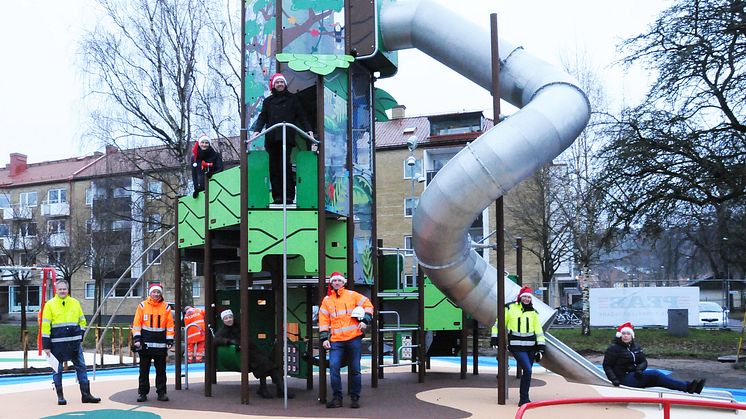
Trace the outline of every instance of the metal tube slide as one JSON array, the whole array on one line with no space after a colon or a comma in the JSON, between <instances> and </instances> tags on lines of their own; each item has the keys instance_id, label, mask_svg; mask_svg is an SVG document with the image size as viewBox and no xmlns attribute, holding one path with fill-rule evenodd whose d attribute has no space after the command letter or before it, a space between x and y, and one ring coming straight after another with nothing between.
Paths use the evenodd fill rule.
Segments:
<instances>
[{"instance_id":1,"label":"metal tube slide","mask_svg":"<svg viewBox=\"0 0 746 419\"><path fill-rule=\"evenodd\" d=\"M483 324L491 325L497 317L497 288L496 269L488 264L470 246L468 229L480 213L498 198L550 162L572 143L585 127L590 117L590 103L571 76L501 39L499 45L501 66L500 83L502 98L521 109L484 134L451 159L427 187L421 198L413 219L413 242L416 255L433 283L457 304ZM417 48L488 90L491 84L490 34L441 4L430 0L416 0L384 5L381 15L381 28L384 44L388 50ZM535 306L544 324L551 318L554 310L535 298ZM506 279L506 300L513 301L520 287Z\"/></svg>"}]
</instances>

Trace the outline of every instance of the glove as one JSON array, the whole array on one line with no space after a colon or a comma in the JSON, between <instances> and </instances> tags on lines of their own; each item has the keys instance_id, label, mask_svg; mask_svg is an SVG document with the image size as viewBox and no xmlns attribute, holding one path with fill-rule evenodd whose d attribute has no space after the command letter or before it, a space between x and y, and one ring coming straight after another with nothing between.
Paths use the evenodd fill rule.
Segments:
<instances>
[{"instance_id":1,"label":"glove","mask_svg":"<svg viewBox=\"0 0 746 419\"><path fill-rule=\"evenodd\" d=\"M534 361L538 363L542 360L544 355L544 351L542 350L540 350L536 352L534 357Z\"/></svg>"},{"instance_id":2,"label":"glove","mask_svg":"<svg viewBox=\"0 0 746 419\"><path fill-rule=\"evenodd\" d=\"M614 386L616 387L620 386L621 383L620 382L618 379L612 379L611 381Z\"/></svg>"},{"instance_id":3,"label":"glove","mask_svg":"<svg viewBox=\"0 0 746 419\"><path fill-rule=\"evenodd\" d=\"M498 344L498 338L496 337L491 337L490 340L490 346L494 348L496 348Z\"/></svg>"}]
</instances>

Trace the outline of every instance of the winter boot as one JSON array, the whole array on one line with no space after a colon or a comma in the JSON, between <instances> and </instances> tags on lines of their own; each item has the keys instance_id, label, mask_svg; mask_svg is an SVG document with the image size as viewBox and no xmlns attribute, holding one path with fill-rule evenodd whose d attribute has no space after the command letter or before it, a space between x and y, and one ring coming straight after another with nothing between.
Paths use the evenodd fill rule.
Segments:
<instances>
[{"instance_id":1,"label":"winter boot","mask_svg":"<svg viewBox=\"0 0 746 419\"><path fill-rule=\"evenodd\" d=\"M350 408L352 408L356 409L360 407L359 401L359 397L357 396L351 396L351 399Z\"/></svg>"},{"instance_id":2,"label":"winter boot","mask_svg":"<svg viewBox=\"0 0 746 419\"><path fill-rule=\"evenodd\" d=\"M694 390L694 393L700 394L704 388L706 380L704 379L695 380L697 381L697 383L693 390Z\"/></svg>"},{"instance_id":3,"label":"winter boot","mask_svg":"<svg viewBox=\"0 0 746 419\"><path fill-rule=\"evenodd\" d=\"M274 398L273 397L268 390L266 384L264 385L260 385L259 389L258 389L256 394L263 398L268 399Z\"/></svg>"},{"instance_id":4,"label":"winter boot","mask_svg":"<svg viewBox=\"0 0 746 419\"><path fill-rule=\"evenodd\" d=\"M163 393L158 393L157 398L158 401L166 402L169 401L169 398L165 392Z\"/></svg>"},{"instance_id":5,"label":"winter boot","mask_svg":"<svg viewBox=\"0 0 746 419\"><path fill-rule=\"evenodd\" d=\"M82 398L82 403L98 403L102 400L101 399L93 396L90 392L90 383L80 383L80 387Z\"/></svg>"},{"instance_id":6,"label":"winter boot","mask_svg":"<svg viewBox=\"0 0 746 419\"><path fill-rule=\"evenodd\" d=\"M57 401L58 405L66 405L67 403L65 399L63 394L63 390L62 386L59 386L55 385L55 388L58 400Z\"/></svg>"},{"instance_id":7,"label":"winter boot","mask_svg":"<svg viewBox=\"0 0 746 419\"><path fill-rule=\"evenodd\" d=\"M327 409L328 408L338 408L343 406L342 399L339 397L335 397L330 401L326 404Z\"/></svg>"},{"instance_id":8,"label":"winter boot","mask_svg":"<svg viewBox=\"0 0 746 419\"><path fill-rule=\"evenodd\" d=\"M147 395L145 394L139 394L137 400L137 402L144 402L148 400Z\"/></svg>"}]
</instances>

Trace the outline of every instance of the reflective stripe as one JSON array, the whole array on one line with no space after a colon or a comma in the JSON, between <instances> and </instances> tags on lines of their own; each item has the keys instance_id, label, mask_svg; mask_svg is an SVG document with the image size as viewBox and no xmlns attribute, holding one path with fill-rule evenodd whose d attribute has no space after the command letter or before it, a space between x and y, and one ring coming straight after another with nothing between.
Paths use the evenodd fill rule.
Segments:
<instances>
[{"instance_id":1,"label":"reflective stripe","mask_svg":"<svg viewBox=\"0 0 746 419\"><path fill-rule=\"evenodd\" d=\"M142 330L154 332L162 332L166 330L166 328L158 328L152 327L144 326L143 325Z\"/></svg>"},{"instance_id":2,"label":"reflective stripe","mask_svg":"<svg viewBox=\"0 0 746 419\"><path fill-rule=\"evenodd\" d=\"M47 318L43 318L42 322L43 321L45 323L51 323L52 321L52 320Z\"/></svg>"},{"instance_id":3,"label":"reflective stripe","mask_svg":"<svg viewBox=\"0 0 746 419\"><path fill-rule=\"evenodd\" d=\"M145 341L145 345L150 348L167 348L167 344L165 343L146 342Z\"/></svg>"},{"instance_id":4,"label":"reflective stripe","mask_svg":"<svg viewBox=\"0 0 746 419\"><path fill-rule=\"evenodd\" d=\"M60 342L64 342L80 340L82 339L82 336L78 335L77 336L65 337L56 338L52 338L51 341L53 343Z\"/></svg>"},{"instance_id":5,"label":"reflective stripe","mask_svg":"<svg viewBox=\"0 0 746 419\"><path fill-rule=\"evenodd\" d=\"M531 332L529 333L524 333L512 331L510 331L510 335L514 337L529 337L533 338L535 335L535 334Z\"/></svg>"},{"instance_id":6,"label":"reflective stripe","mask_svg":"<svg viewBox=\"0 0 746 419\"><path fill-rule=\"evenodd\" d=\"M327 325L323 325L325 326L319 326L319 331L327 331L329 330L329 326Z\"/></svg>"},{"instance_id":7,"label":"reflective stripe","mask_svg":"<svg viewBox=\"0 0 746 419\"><path fill-rule=\"evenodd\" d=\"M329 313L326 309L322 308L320 308L319 311L327 315L329 315Z\"/></svg>"},{"instance_id":8,"label":"reflective stripe","mask_svg":"<svg viewBox=\"0 0 746 419\"><path fill-rule=\"evenodd\" d=\"M519 346L532 347L536 344L532 341L516 340L510 340L509 343L510 346Z\"/></svg>"},{"instance_id":9,"label":"reflective stripe","mask_svg":"<svg viewBox=\"0 0 746 419\"><path fill-rule=\"evenodd\" d=\"M133 332L133 336L138 337L141 335L139 332Z\"/></svg>"},{"instance_id":10,"label":"reflective stripe","mask_svg":"<svg viewBox=\"0 0 746 419\"><path fill-rule=\"evenodd\" d=\"M45 338L49 338L50 336L50 334L42 334L42 337Z\"/></svg>"},{"instance_id":11,"label":"reflective stripe","mask_svg":"<svg viewBox=\"0 0 746 419\"><path fill-rule=\"evenodd\" d=\"M167 328L166 330L170 332L173 332L174 330L174 328Z\"/></svg>"},{"instance_id":12,"label":"reflective stripe","mask_svg":"<svg viewBox=\"0 0 746 419\"><path fill-rule=\"evenodd\" d=\"M51 325L52 328L68 327L73 326L78 326L78 323L56 323Z\"/></svg>"},{"instance_id":13,"label":"reflective stripe","mask_svg":"<svg viewBox=\"0 0 746 419\"><path fill-rule=\"evenodd\" d=\"M334 334L342 333L349 330L357 329L360 328L356 325L352 325L352 326L343 327L341 328L333 329L332 332Z\"/></svg>"}]
</instances>

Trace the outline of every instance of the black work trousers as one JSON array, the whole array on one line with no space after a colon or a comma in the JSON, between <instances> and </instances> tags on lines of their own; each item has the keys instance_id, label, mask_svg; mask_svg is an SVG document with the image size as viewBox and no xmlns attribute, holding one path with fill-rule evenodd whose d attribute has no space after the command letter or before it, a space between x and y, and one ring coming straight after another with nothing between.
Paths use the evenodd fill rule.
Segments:
<instances>
[{"instance_id":1,"label":"black work trousers","mask_svg":"<svg viewBox=\"0 0 746 419\"><path fill-rule=\"evenodd\" d=\"M166 394L166 369L167 353L159 354L150 353L142 351L144 352L140 352L140 357L138 387L138 394L142 394L147 395L150 390L150 385L149 374L151 365L151 361L155 368L156 372L156 390L157 394Z\"/></svg>"},{"instance_id":2,"label":"black work trousers","mask_svg":"<svg viewBox=\"0 0 746 419\"><path fill-rule=\"evenodd\" d=\"M275 202L281 202L283 197L282 186L283 182L282 151L282 139L281 134L276 138L267 138L265 144L265 148L269 155L269 172L272 197ZM288 203L291 203L295 197L295 178L292 171L291 156L292 148L295 144L293 135L287 135L286 160L286 168L285 172L287 175L287 195Z\"/></svg>"}]
</instances>

